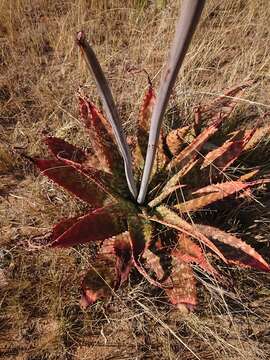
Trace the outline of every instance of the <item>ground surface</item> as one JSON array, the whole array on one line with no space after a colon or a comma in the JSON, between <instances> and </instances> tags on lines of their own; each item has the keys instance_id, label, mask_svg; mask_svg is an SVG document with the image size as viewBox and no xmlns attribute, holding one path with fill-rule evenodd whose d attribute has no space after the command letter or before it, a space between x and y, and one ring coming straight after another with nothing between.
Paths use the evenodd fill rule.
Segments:
<instances>
[{"instance_id":1,"label":"ground surface","mask_svg":"<svg viewBox=\"0 0 270 360\"><path fill-rule=\"evenodd\" d=\"M108 303L96 305L84 312L78 307L80 275L91 257L87 248L60 251L36 250L31 247L31 239L46 232L56 220L80 211L83 206L36 173L29 164L13 151L36 155L45 154L45 149L41 140L44 133L59 136L85 147L89 143L79 122L75 93L80 85L84 85L87 92L96 99L96 92L74 41L75 32L83 28L92 42L111 83L126 130L132 133L142 95L147 83L143 73L134 74L130 68L146 69L157 86L158 81L179 8L179 1L157 2L151 1L43 1L1 0L0 5L0 197L0 290L1 294L0 323L0 357L6 360L77 359L107 360L112 359L202 359L242 359L249 360L270 358L270 332L269 327L270 303L269 276L249 271L225 270L234 282L230 288L222 291L216 288L200 289L200 305L194 313L185 317L176 313L166 302L161 293L157 293L146 283L133 280ZM257 81L241 101L236 119L239 127L270 109L269 93L270 89L270 35L269 24L270 10L268 1L212 0L207 2L201 23L188 54L170 105L166 126L173 126L174 122L189 121L192 107L204 99L208 100L225 89L251 77ZM255 229L249 230L254 245L267 256L269 252L269 200L265 194L266 207L261 210ZM269 154L262 152L253 161L254 165L266 165Z\"/></svg>"}]
</instances>

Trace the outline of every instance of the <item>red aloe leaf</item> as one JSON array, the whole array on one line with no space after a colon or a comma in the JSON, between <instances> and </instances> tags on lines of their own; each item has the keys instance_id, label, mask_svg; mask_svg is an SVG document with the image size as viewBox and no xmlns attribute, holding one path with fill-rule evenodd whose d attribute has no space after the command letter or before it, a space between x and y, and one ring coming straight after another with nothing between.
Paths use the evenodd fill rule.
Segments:
<instances>
[{"instance_id":1,"label":"red aloe leaf","mask_svg":"<svg viewBox=\"0 0 270 360\"><path fill-rule=\"evenodd\" d=\"M90 132L91 140L92 145L98 158L100 162L101 167L106 169L110 172L112 172L116 175L120 176L120 174L123 174L123 162L113 138L111 132L110 133L105 125L106 121L102 115L94 105L88 99L80 97L80 110L81 116L84 121L86 126Z\"/></svg>"},{"instance_id":2,"label":"red aloe leaf","mask_svg":"<svg viewBox=\"0 0 270 360\"><path fill-rule=\"evenodd\" d=\"M201 170L202 169L212 164L218 159L219 159L225 155L229 150L230 153L230 150L235 141L234 140L236 136L241 132L239 131L233 135L230 139L224 142L221 146L216 148L208 153L205 157L203 162L201 166Z\"/></svg>"},{"instance_id":3,"label":"red aloe leaf","mask_svg":"<svg viewBox=\"0 0 270 360\"><path fill-rule=\"evenodd\" d=\"M244 151L249 150L253 148L265 138L267 137L265 136L269 136L270 130L270 126L268 125L264 125L266 126L256 127L255 133L252 138L246 145ZM268 116L270 115L270 112L268 112L262 117L263 119Z\"/></svg>"},{"instance_id":4,"label":"red aloe leaf","mask_svg":"<svg viewBox=\"0 0 270 360\"><path fill-rule=\"evenodd\" d=\"M270 182L270 178L261 178L263 179L254 180L250 182L248 182L249 186L251 187L259 185L263 185L268 183ZM249 179L255 175L256 173L257 175L258 169L240 177L240 179ZM249 188L245 190L244 190L243 194L240 194L244 197L250 197L252 193L251 189Z\"/></svg>"},{"instance_id":5,"label":"red aloe leaf","mask_svg":"<svg viewBox=\"0 0 270 360\"><path fill-rule=\"evenodd\" d=\"M52 230L51 239L53 241L55 240L71 227L79 220L79 216L75 217L61 220L60 222L55 225L54 226Z\"/></svg>"},{"instance_id":6,"label":"red aloe leaf","mask_svg":"<svg viewBox=\"0 0 270 360\"><path fill-rule=\"evenodd\" d=\"M166 273L169 269L164 269L165 264L162 265L161 258L148 249L144 251L143 257L146 261L148 266L155 274L165 291L170 300L173 305L176 305L180 310L184 306L191 309L197 304L196 287L195 279L191 268L186 264L192 261L181 261L179 254L175 251L173 251L172 256L172 270L169 278Z\"/></svg>"},{"instance_id":7,"label":"red aloe leaf","mask_svg":"<svg viewBox=\"0 0 270 360\"><path fill-rule=\"evenodd\" d=\"M150 84L143 99L143 101L139 116L139 129L137 130L143 129L148 132L150 124L149 122L152 112L153 107L155 103L156 97L155 92L151 84ZM139 138L138 141L140 141Z\"/></svg>"},{"instance_id":8,"label":"red aloe leaf","mask_svg":"<svg viewBox=\"0 0 270 360\"><path fill-rule=\"evenodd\" d=\"M192 199L182 203L175 205L175 208L183 213L185 212L185 213L199 210L218 201L222 200L226 197L235 193L237 191L233 190L231 193L227 192L218 192L212 193L198 197L199 198Z\"/></svg>"},{"instance_id":9,"label":"red aloe leaf","mask_svg":"<svg viewBox=\"0 0 270 360\"><path fill-rule=\"evenodd\" d=\"M229 233L227 233L214 227L209 226L205 225L197 225L198 230L206 236L211 238L215 241L217 241L234 248L240 251L237 255L235 251L228 255L228 257L226 253L226 258L229 260L237 260L239 264L242 263L245 265L265 271L270 271L270 267L260 254L255 251L251 246L247 244L243 241L235 236ZM245 255L241 257L241 253Z\"/></svg>"},{"instance_id":10,"label":"red aloe leaf","mask_svg":"<svg viewBox=\"0 0 270 360\"><path fill-rule=\"evenodd\" d=\"M215 166L221 170L221 171L225 171L242 153L246 146L253 136L256 130L256 129L253 130L245 132L243 139L229 142L227 142L226 150L224 145L224 149L225 151L220 156L216 158ZM208 162L209 164L209 160L208 158Z\"/></svg>"},{"instance_id":11,"label":"red aloe leaf","mask_svg":"<svg viewBox=\"0 0 270 360\"><path fill-rule=\"evenodd\" d=\"M242 190L246 190L253 186L259 185L261 184L268 183L270 179L259 179L261 180L256 180L252 182L247 182L245 183L241 181L230 181L222 183L217 184L209 185L192 193L195 194L207 194L201 196L176 205L174 207L182 212L196 211L204 207L212 204L215 202L225 199L225 198L241 191Z\"/></svg>"},{"instance_id":12,"label":"red aloe leaf","mask_svg":"<svg viewBox=\"0 0 270 360\"><path fill-rule=\"evenodd\" d=\"M151 250L147 249L146 249L143 254L143 258L145 261L147 265L155 274L159 282L162 282L163 277L164 279L165 274L164 270L161 264L161 260L159 256L152 252Z\"/></svg>"},{"instance_id":13,"label":"red aloe leaf","mask_svg":"<svg viewBox=\"0 0 270 360\"><path fill-rule=\"evenodd\" d=\"M163 169L168 162L168 159L166 153L165 155L164 145L163 145L165 141L164 138L163 132L161 129L160 136L160 141L158 142L158 146L155 159L153 170L153 174L154 174Z\"/></svg>"},{"instance_id":14,"label":"red aloe leaf","mask_svg":"<svg viewBox=\"0 0 270 360\"><path fill-rule=\"evenodd\" d=\"M156 212L157 216L151 217L150 220L162 224L179 231L194 238L206 246L219 256L225 263L226 260L218 248L203 234L197 230L196 225L192 225L190 224L173 211L165 206L160 206L156 208Z\"/></svg>"},{"instance_id":15,"label":"red aloe leaf","mask_svg":"<svg viewBox=\"0 0 270 360\"><path fill-rule=\"evenodd\" d=\"M90 167L86 167L83 165L67 159L61 158L59 159L68 166L72 167L80 174L84 175L99 188L102 192L106 194L110 197L115 199L119 198L119 194L113 188L118 187L119 192L123 192L124 195L127 189L125 185L124 188L121 183L117 182L115 178L109 173Z\"/></svg>"},{"instance_id":16,"label":"red aloe leaf","mask_svg":"<svg viewBox=\"0 0 270 360\"><path fill-rule=\"evenodd\" d=\"M246 88L251 85L251 82L247 82L243 84L232 89L227 92L223 96L213 101L210 105L200 106L201 115L208 113L212 119L212 123L193 140L190 145L189 145L168 164L169 169L174 168L175 166L179 167L185 165L190 159L196 155L205 144L212 135L214 135L219 128L223 120L229 117L229 116L234 109L237 103L237 99L231 98L236 95L240 95L242 91Z\"/></svg>"},{"instance_id":17,"label":"red aloe leaf","mask_svg":"<svg viewBox=\"0 0 270 360\"><path fill-rule=\"evenodd\" d=\"M85 125L90 132L91 132L95 129L91 126L93 125L91 120L91 114L88 113L92 106L93 108L99 119L99 120L106 129L106 130L110 136L113 140L114 142L114 137L111 125L107 119L90 100L86 95L85 97L82 93L79 96L79 110L81 118L84 122Z\"/></svg>"},{"instance_id":18,"label":"red aloe leaf","mask_svg":"<svg viewBox=\"0 0 270 360\"><path fill-rule=\"evenodd\" d=\"M100 164L99 160L97 158L93 152L89 152L89 148L86 152L75 146L67 142L62 139L55 137L49 137L44 140L46 144L49 148L52 154L57 158L61 158L69 160L82 164L86 167L99 168Z\"/></svg>"},{"instance_id":19,"label":"red aloe leaf","mask_svg":"<svg viewBox=\"0 0 270 360\"><path fill-rule=\"evenodd\" d=\"M218 272L208 261L206 255L203 251L201 247L194 243L190 238L190 237L185 234L179 234L177 248L173 251L172 255L176 258L182 263L190 264L191 263L195 263L200 266L203 270L212 275L218 276Z\"/></svg>"},{"instance_id":20,"label":"red aloe leaf","mask_svg":"<svg viewBox=\"0 0 270 360\"><path fill-rule=\"evenodd\" d=\"M108 256L109 257L115 256L115 253L114 244L116 236L114 236L109 238L108 238L102 241L102 244L100 248L99 253L102 257Z\"/></svg>"},{"instance_id":21,"label":"red aloe leaf","mask_svg":"<svg viewBox=\"0 0 270 360\"><path fill-rule=\"evenodd\" d=\"M138 125L137 136L137 141L135 150L134 154L135 166L138 168L143 168L145 158L147 149L148 141L148 135L150 124L150 119L153 107L156 99L155 94L153 87L150 84L144 96L142 106L140 110Z\"/></svg>"},{"instance_id":22,"label":"red aloe leaf","mask_svg":"<svg viewBox=\"0 0 270 360\"><path fill-rule=\"evenodd\" d=\"M108 257L114 259L115 265L115 282L114 287L115 289L122 285L127 279L131 268L133 264L132 263L132 258L130 242L130 236L128 231L125 232L108 239L105 239L103 242L99 252L99 255L103 257Z\"/></svg>"},{"instance_id":23,"label":"red aloe leaf","mask_svg":"<svg viewBox=\"0 0 270 360\"><path fill-rule=\"evenodd\" d=\"M69 143L62 139L55 137L49 137L44 140L44 141L49 148L53 155L57 158L59 157L64 158L75 161L76 162L82 163L87 160L87 156L85 152L79 148Z\"/></svg>"},{"instance_id":24,"label":"red aloe leaf","mask_svg":"<svg viewBox=\"0 0 270 360\"><path fill-rule=\"evenodd\" d=\"M198 194L217 193L215 192L221 193L226 196L227 196L232 193L237 192L250 185L241 181L229 181L221 183L213 184L212 184L199 189L191 193L194 195Z\"/></svg>"},{"instance_id":25,"label":"red aloe leaf","mask_svg":"<svg viewBox=\"0 0 270 360\"><path fill-rule=\"evenodd\" d=\"M166 272L162 266L160 257L155 254L149 250L144 251L144 259L146 260L147 264L154 273L161 283L171 303L177 307L180 311L192 310L197 303L197 299L196 286L195 279L191 268L185 262L181 263L178 257L176 256L172 258L172 270L169 276L166 275Z\"/></svg>"},{"instance_id":26,"label":"red aloe leaf","mask_svg":"<svg viewBox=\"0 0 270 360\"><path fill-rule=\"evenodd\" d=\"M79 218L77 222L67 230L59 236L56 240L52 242L51 247L69 247L93 241L103 240L123 232L126 230L126 224L124 220L124 216L122 212L120 212L118 207L114 205L98 209L83 216Z\"/></svg>"},{"instance_id":27,"label":"red aloe leaf","mask_svg":"<svg viewBox=\"0 0 270 360\"><path fill-rule=\"evenodd\" d=\"M153 285L159 287L164 287L160 283L149 276L147 272L144 268L142 263L144 251L147 249L148 245L151 241L152 232L152 228L151 223L146 220L140 218L136 216L132 216L134 217L129 217L128 222L128 228L130 236L130 240L132 252L132 257L133 263L135 267L141 275Z\"/></svg>"},{"instance_id":28,"label":"red aloe leaf","mask_svg":"<svg viewBox=\"0 0 270 360\"><path fill-rule=\"evenodd\" d=\"M249 183L243 183L239 181L228 181L230 182L219 183L221 184L210 185L204 188L200 189L193 193L194 194L207 193L201 196L176 205L175 206L176 209L182 211L180 212L185 212L196 211L204 207L212 204L236 193L242 190L246 189L250 186Z\"/></svg>"},{"instance_id":29,"label":"red aloe leaf","mask_svg":"<svg viewBox=\"0 0 270 360\"><path fill-rule=\"evenodd\" d=\"M80 199L86 202L90 205L94 207L98 207L102 206L107 196L106 194L101 192L97 185L87 177L81 173L77 171L71 166L67 165L64 161L58 160L36 159L32 159L35 164L39 169L42 173L48 177L56 183L75 195Z\"/></svg>"},{"instance_id":30,"label":"red aloe leaf","mask_svg":"<svg viewBox=\"0 0 270 360\"><path fill-rule=\"evenodd\" d=\"M208 140L208 139L216 133L220 126L224 118L219 114L215 119L211 125L209 126L202 132L183 150L174 158L169 162L168 167L169 170L174 168L177 167L177 168L185 166L188 162L196 157L200 150L203 146Z\"/></svg>"},{"instance_id":31,"label":"red aloe leaf","mask_svg":"<svg viewBox=\"0 0 270 360\"><path fill-rule=\"evenodd\" d=\"M166 139L166 144L171 154L174 156L178 155L182 149L185 143L185 141L184 139L188 132L189 132L190 128L189 126L186 126L184 127L172 130L167 134Z\"/></svg>"},{"instance_id":32,"label":"red aloe leaf","mask_svg":"<svg viewBox=\"0 0 270 360\"><path fill-rule=\"evenodd\" d=\"M98 300L104 300L111 296L114 288L115 277L114 268L114 263L111 258L105 257L101 257L96 259L94 267L87 271L82 281L81 286L82 294L80 302L80 306L84 309L96 302Z\"/></svg>"},{"instance_id":33,"label":"red aloe leaf","mask_svg":"<svg viewBox=\"0 0 270 360\"><path fill-rule=\"evenodd\" d=\"M248 183L250 187L251 186L262 185L266 184L270 182L270 178L263 178L261 179L255 180Z\"/></svg>"},{"instance_id":34,"label":"red aloe leaf","mask_svg":"<svg viewBox=\"0 0 270 360\"><path fill-rule=\"evenodd\" d=\"M116 272L117 284L118 282L120 287L127 279L129 275L131 268L133 264L132 255L130 236L129 232L125 232L115 237L114 246L114 251L116 258Z\"/></svg>"},{"instance_id":35,"label":"red aloe leaf","mask_svg":"<svg viewBox=\"0 0 270 360\"><path fill-rule=\"evenodd\" d=\"M128 219L128 225L130 236L132 247L133 256L137 259L142 255L144 251L148 246L148 245L151 241L152 235L152 228L151 224L147 221L136 216L130 216Z\"/></svg>"},{"instance_id":36,"label":"red aloe leaf","mask_svg":"<svg viewBox=\"0 0 270 360\"><path fill-rule=\"evenodd\" d=\"M192 311L197 304L197 300L196 281L192 270L190 266L184 263L179 262L179 260L173 257L173 268L172 273L170 277L170 282L172 286L165 289L165 291L170 300L171 303L181 310L183 310L183 305Z\"/></svg>"},{"instance_id":37,"label":"red aloe leaf","mask_svg":"<svg viewBox=\"0 0 270 360\"><path fill-rule=\"evenodd\" d=\"M154 90L151 83L148 88L144 97L142 106L140 111L139 118L137 136L137 142L134 154L135 166L142 169L143 167L147 149L148 145L148 136L150 125L150 120L153 108L156 98ZM163 147L162 138L163 136L161 132L161 138L158 145L158 148L153 169L153 174L155 174L157 170L163 168L167 160L167 158L164 152Z\"/></svg>"}]
</instances>

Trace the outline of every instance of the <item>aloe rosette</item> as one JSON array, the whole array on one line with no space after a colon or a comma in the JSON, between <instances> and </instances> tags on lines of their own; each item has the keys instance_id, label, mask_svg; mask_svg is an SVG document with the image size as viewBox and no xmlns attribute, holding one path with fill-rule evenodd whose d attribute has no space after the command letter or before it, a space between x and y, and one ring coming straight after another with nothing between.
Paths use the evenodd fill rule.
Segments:
<instances>
[{"instance_id":1,"label":"aloe rosette","mask_svg":"<svg viewBox=\"0 0 270 360\"><path fill-rule=\"evenodd\" d=\"M144 204L139 206L130 193L125 179L122 161L111 132L109 122L87 97L79 97L81 119L89 133L95 153L91 155L62 139L50 137L44 140L54 158L48 160L34 159L36 165L42 173L89 205L90 211L84 215L63 220L53 228L50 240L50 247L61 248L94 242L99 243L99 251L94 264L95 270L89 270L82 284L83 294L81 304L85 306L108 296L128 279L130 271L134 267L152 284L164 289L173 304L194 307L197 302L195 277L193 271L193 263L212 276L220 277L210 260L217 256L226 263L269 271L269 266L259 253L239 238L208 224L199 224L194 222L196 213L227 198L243 194L252 188L268 182L268 179L256 179L258 169L233 180L226 178L225 170L236 161L248 145L255 130L238 131L228 135L228 139L220 145L209 147L210 142L235 108L236 102L230 95L239 95L249 83L233 89L207 107L201 106L201 120L204 124L203 129L195 134L194 125L173 130L163 137L158 150L147 198ZM156 94L150 85L144 98L138 122L138 137L133 139L133 162L136 178L140 178L144 163L143 159L146 152L149 121ZM164 226L171 229L170 239L158 235ZM234 251L223 251L222 243L228 246ZM211 185L209 174L211 168Z\"/></svg>"},{"instance_id":2,"label":"aloe rosette","mask_svg":"<svg viewBox=\"0 0 270 360\"><path fill-rule=\"evenodd\" d=\"M81 31L77 36L77 41L97 84L106 116L85 96L79 95L80 117L88 132L94 154L83 150L59 138L49 137L45 141L52 155L52 159L33 159L40 172L87 204L90 208L86 214L63 220L55 225L51 233L49 245L53 248L62 248L96 242L99 249L92 268L87 271L82 282L81 306L85 307L100 299L104 299L126 282L133 268L152 284L164 290L172 304L178 307L192 308L197 304L196 283L194 264L212 277L220 278L220 274L213 264L213 259L218 258L225 263L268 271L270 267L260 254L238 237L215 227L205 221L198 222L197 213L225 200L239 195L243 198L249 196L252 188L268 182L268 178L258 178L258 170L230 179L228 171L251 143L256 129L236 131L228 135L225 141L217 141L217 134L236 106L236 100L250 83L235 87L211 103L197 108L194 124L172 130L166 135L161 131L161 122L176 77L202 10L204 1L189 0L183 2L184 10L177 27L175 39L157 98L152 85L148 86L139 115L137 135L131 139L131 150L127 143L110 89L96 56Z\"/></svg>"}]
</instances>

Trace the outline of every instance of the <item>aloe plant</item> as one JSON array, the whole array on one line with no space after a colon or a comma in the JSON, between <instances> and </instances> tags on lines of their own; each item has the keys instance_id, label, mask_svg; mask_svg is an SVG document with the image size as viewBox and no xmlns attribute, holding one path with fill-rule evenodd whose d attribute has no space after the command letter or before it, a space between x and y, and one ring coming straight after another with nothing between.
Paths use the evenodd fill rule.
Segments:
<instances>
[{"instance_id":1,"label":"aloe plant","mask_svg":"<svg viewBox=\"0 0 270 360\"><path fill-rule=\"evenodd\" d=\"M151 83L143 100L138 123L138 134L132 138L132 156L127 144L109 87L96 57L81 31L77 36L77 41L96 80L107 119L89 98L80 94L79 99L80 116L88 132L95 153L91 154L59 138L51 137L45 139L53 159L32 159L41 172L53 181L90 206L86 214L63 220L53 227L48 245L53 248L61 248L94 242L99 244L99 250L92 268L87 271L82 282L81 306L85 307L107 297L127 280L133 268L154 285L163 289L173 305L192 308L197 304L196 283L193 268L193 263L213 277L219 278L220 274L211 261L216 257L228 264L254 268L269 272L270 267L260 254L239 238L202 221L196 221L196 212L239 194L249 196L252 188L267 183L270 179L259 179L257 170L231 180L226 179L225 172L239 157L253 138L255 129L233 132L224 142L213 147L210 142L237 105L234 96L241 94L249 83L234 88L208 105L201 106L197 112L195 124L170 131L166 136L160 131L162 119L170 93L189 41L202 9L204 1L184 1L186 15L182 17L178 31L187 20L182 40L174 45L171 59L168 65L172 75L163 78L157 100ZM139 180L145 166L140 194L138 199L134 178ZM164 227L170 230L164 234ZM211 179L208 173L211 167ZM149 125L150 138L148 143Z\"/></svg>"}]
</instances>

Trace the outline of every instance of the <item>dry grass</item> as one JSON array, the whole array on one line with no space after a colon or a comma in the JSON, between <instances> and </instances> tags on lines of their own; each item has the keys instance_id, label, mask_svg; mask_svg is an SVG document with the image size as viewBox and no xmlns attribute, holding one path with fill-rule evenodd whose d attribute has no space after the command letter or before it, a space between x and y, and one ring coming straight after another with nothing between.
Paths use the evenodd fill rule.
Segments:
<instances>
[{"instance_id":1,"label":"dry grass","mask_svg":"<svg viewBox=\"0 0 270 360\"><path fill-rule=\"evenodd\" d=\"M1 304L0 313L0 358L20 360L63 359L166 359L171 360L243 359L247 360L266 359L270 356L269 324L270 306L269 277L251 272L234 270L230 272L234 285L223 291L214 284L201 294L201 304L196 313L186 317L176 314L159 292L155 292L146 284L130 280L130 286L116 295L111 303L97 304L86 312L81 311L77 305L81 272L87 267L91 256L91 249L56 251L35 251L28 245L32 238L45 232L58 219L82 210L82 206L43 178L36 175L34 169L11 150L15 147L30 155L42 154L44 147L41 140L43 133L53 134L79 144L87 145L87 138L79 125L75 93L80 84L96 99L96 91L74 43L74 33L83 28L92 41L111 83L126 130L132 133L138 108L146 83L145 77L141 74L132 75L128 70L133 67L146 69L157 85L179 7L179 1L160 1L157 7L153 1L88 1L0 0L0 105L0 224L1 228L0 277ZM226 88L250 78L258 80L241 103L240 111L235 118L239 126L253 120L255 116L269 110L270 72L270 59L269 55L270 37L269 24L270 10L268 0L227 0L212 0L207 2L202 21L190 49L176 87L168 114L166 125L173 126L191 114L190 108L205 98L209 99ZM269 215L267 206L257 218L258 227L249 229L250 234L258 237L260 250L269 252ZM265 157L252 159L257 164L269 159L269 152L264 151ZM254 205L247 204L251 214L258 208ZM228 219L232 228L239 225Z\"/></svg>"}]
</instances>

